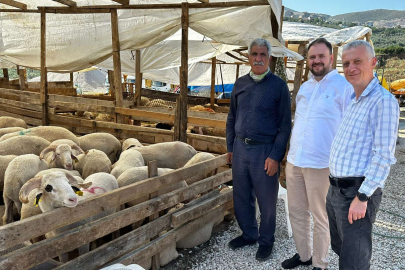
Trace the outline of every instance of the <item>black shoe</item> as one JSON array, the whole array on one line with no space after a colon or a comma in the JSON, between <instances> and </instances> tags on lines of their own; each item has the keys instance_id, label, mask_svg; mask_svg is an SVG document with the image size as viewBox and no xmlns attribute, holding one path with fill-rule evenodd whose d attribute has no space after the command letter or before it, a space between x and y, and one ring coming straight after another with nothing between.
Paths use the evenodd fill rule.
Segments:
<instances>
[{"instance_id":1,"label":"black shoe","mask_svg":"<svg viewBox=\"0 0 405 270\"><path fill-rule=\"evenodd\" d=\"M311 270L323 270L321 269L323 268L315 267ZM325 270L328 270L326 267Z\"/></svg>"},{"instance_id":2,"label":"black shoe","mask_svg":"<svg viewBox=\"0 0 405 270\"><path fill-rule=\"evenodd\" d=\"M261 261L265 261L269 259L271 255L273 247L273 245L260 245L256 254L256 260Z\"/></svg>"},{"instance_id":3,"label":"black shoe","mask_svg":"<svg viewBox=\"0 0 405 270\"><path fill-rule=\"evenodd\" d=\"M306 262L302 262L298 253L293 256L293 257L282 262L282 264L281 264L284 269L291 269L296 267L300 265L311 265L312 263L312 257L307 261Z\"/></svg>"},{"instance_id":4,"label":"black shoe","mask_svg":"<svg viewBox=\"0 0 405 270\"><path fill-rule=\"evenodd\" d=\"M244 247L244 246L253 245L257 242L256 240L252 241L245 240L243 237L244 236L240 236L236 238L235 238L228 243L229 247L233 250Z\"/></svg>"}]
</instances>

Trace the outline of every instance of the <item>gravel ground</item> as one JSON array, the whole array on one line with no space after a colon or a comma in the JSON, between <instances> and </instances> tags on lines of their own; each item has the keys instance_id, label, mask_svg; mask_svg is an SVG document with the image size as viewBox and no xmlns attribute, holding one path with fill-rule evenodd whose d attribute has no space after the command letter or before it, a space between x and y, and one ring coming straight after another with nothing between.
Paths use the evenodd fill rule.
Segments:
<instances>
[{"instance_id":1,"label":"gravel ground","mask_svg":"<svg viewBox=\"0 0 405 270\"><path fill-rule=\"evenodd\" d=\"M195 248L179 250L179 258L162 268L168 270L199 269L258 269L274 270L282 269L281 262L296 253L294 242L292 238L288 238L284 207L284 202L279 199L277 206L277 227L275 235L276 241L271 258L266 262L259 262L255 260L255 255L258 245L244 248L240 250L233 251L229 249L227 245L230 240L242 234L236 222L237 221L224 222L217 228L209 242ZM398 143L396 151L397 163L391 167L391 172L387 180L383 198L374 228L374 232L392 236L396 236L405 237L405 220L388 213L381 211L386 210L394 212L405 217L405 113L405 109L401 107L401 114ZM390 270L405 270L405 239L400 239L390 238L373 235L373 246L372 269L377 270L381 269ZM329 270L338 270L338 257L330 250L330 263ZM305 266L294 269L312 269L312 267Z\"/></svg>"}]
</instances>

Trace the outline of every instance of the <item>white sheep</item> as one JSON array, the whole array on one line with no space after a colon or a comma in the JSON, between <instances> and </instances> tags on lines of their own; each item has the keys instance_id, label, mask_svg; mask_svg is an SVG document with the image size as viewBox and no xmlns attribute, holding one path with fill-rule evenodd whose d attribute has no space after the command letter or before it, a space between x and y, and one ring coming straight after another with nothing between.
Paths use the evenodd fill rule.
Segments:
<instances>
[{"instance_id":1,"label":"white sheep","mask_svg":"<svg viewBox=\"0 0 405 270\"><path fill-rule=\"evenodd\" d=\"M143 145L139 142L140 141L134 138L129 138L125 140L122 145L122 152L128 149L142 147Z\"/></svg>"},{"instance_id":2,"label":"white sheep","mask_svg":"<svg viewBox=\"0 0 405 270\"><path fill-rule=\"evenodd\" d=\"M79 201L79 197L75 192L80 190L82 188L88 188L93 183L79 184L76 179L67 173L59 172L52 172L41 176L36 176L25 183L20 190L19 195L19 199L24 204L29 203L29 195L33 189L37 189L35 197L35 201L39 206L42 212L47 212L57 208L65 206L68 207L75 207ZM82 220L55 230L46 234L46 238L51 237L79 226L88 223L87 218ZM79 247L79 256L89 251L89 243ZM59 256L61 262L65 263L68 259L68 254L66 253Z\"/></svg>"},{"instance_id":3,"label":"white sheep","mask_svg":"<svg viewBox=\"0 0 405 270\"><path fill-rule=\"evenodd\" d=\"M213 154L205 152L199 152L190 159L184 166L185 167L187 167L195 164L201 162L214 158L216 157ZM186 180L187 184L190 185L198 181L212 176L216 174L217 173L217 169L214 170L210 172L207 172L204 176L196 177L195 176L190 178Z\"/></svg>"},{"instance_id":4,"label":"white sheep","mask_svg":"<svg viewBox=\"0 0 405 270\"><path fill-rule=\"evenodd\" d=\"M85 152L85 153L78 156L78 162L74 164L74 168L81 174L83 178L86 178L92 174L102 172L110 173L112 165L110 160L107 155L103 152L99 150L94 149Z\"/></svg>"},{"instance_id":5,"label":"white sheep","mask_svg":"<svg viewBox=\"0 0 405 270\"><path fill-rule=\"evenodd\" d=\"M3 224L9 223L13 221L12 216L13 205L15 205L17 209L19 214L21 213L21 203L19 199L19 193L20 189L28 180L32 178L40 171L45 170L49 168L48 164L37 156L33 154L28 154L14 158L9 164L5 172L4 188L3 195L5 206L5 212L3 218Z\"/></svg>"},{"instance_id":6,"label":"white sheep","mask_svg":"<svg viewBox=\"0 0 405 270\"><path fill-rule=\"evenodd\" d=\"M108 133L92 133L79 138L79 145L85 152L92 149L96 149L102 151L107 155L111 162L111 163L115 163L118 159L121 152L121 144L117 138L112 135Z\"/></svg>"},{"instance_id":7,"label":"white sheep","mask_svg":"<svg viewBox=\"0 0 405 270\"><path fill-rule=\"evenodd\" d=\"M56 126L39 126L32 128L23 130L23 131L16 132L3 135L0 139L0 141L3 141L9 138L16 136L37 136L45 139L51 142L52 142L59 139L68 139L79 145L79 141L77 137L71 132L67 129L62 127Z\"/></svg>"},{"instance_id":8,"label":"white sheep","mask_svg":"<svg viewBox=\"0 0 405 270\"><path fill-rule=\"evenodd\" d=\"M74 151L81 153L85 153L82 149L74 143L72 145L64 144L57 144L51 143L51 145L46 148L41 152L40 157L41 159L45 159L51 168L63 168L69 170L73 170L73 161L78 162L76 155L75 156Z\"/></svg>"},{"instance_id":9,"label":"white sheep","mask_svg":"<svg viewBox=\"0 0 405 270\"><path fill-rule=\"evenodd\" d=\"M24 120L17 118L10 117L6 116L0 116L0 128L14 127L18 127L27 128L27 126Z\"/></svg>"},{"instance_id":10,"label":"white sheep","mask_svg":"<svg viewBox=\"0 0 405 270\"><path fill-rule=\"evenodd\" d=\"M44 149L50 145L50 142L40 137L34 136L20 136L16 137L13 137L6 140L0 142L0 155L19 155L32 154L39 155L42 151Z\"/></svg>"},{"instance_id":11,"label":"white sheep","mask_svg":"<svg viewBox=\"0 0 405 270\"><path fill-rule=\"evenodd\" d=\"M16 157L18 156L14 155L7 155L5 156L0 156L0 191L3 191L4 187L4 178L5 172L7 168L7 167L12 160Z\"/></svg>"},{"instance_id":12,"label":"white sheep","mask_svg":"<svg viewBox=\"0 0 405 270\"><path fill-rule=\"evenodd\" d=\"M121 174L126 170L130 168L136 167L140 167L145 165L143 157L141 153L131 148L130 149L130 150L122 152L119 159L112 167L112 169L111 174L118 179Z\"/></svg>"},{"instance_id":13,"label":"white sheep","mask_svg":"<svg viewBox=\"0 0 405 270\"><path fill-rule=\"evenodd\" d=\"M197 153L195 149L191 146L185 143L178 141L174 142L169 142L159 143L151 145L138 148L136 150L142 154L146 165L149 161L156 160L158 168L168 168L177 169L182 167Z\"/></svg>"},{"instance_id":14,"label":"white sheep","mask_svg":"<svg viewBox=\"0 0 405 270\"><path fill-rule=\"evenodd\" d=\"M9 127L7 128L0 128L0 137L1 137L6 134L15 132L24 130L24 128L20 127Z\"/></svg>"}]
</instances>

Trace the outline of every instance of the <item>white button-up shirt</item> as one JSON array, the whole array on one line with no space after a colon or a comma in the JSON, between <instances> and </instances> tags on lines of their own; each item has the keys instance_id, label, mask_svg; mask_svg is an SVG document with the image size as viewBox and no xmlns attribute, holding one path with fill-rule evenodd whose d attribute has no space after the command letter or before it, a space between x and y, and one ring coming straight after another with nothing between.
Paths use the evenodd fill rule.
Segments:
<instances>
[{"instance_id":1,"label":"white button-up shirt","mask_svg":"<svg viewBox=\"0 0 405 270\"><path fill-rule=\"evenodd\" d=\"M313 76L301 86L297 95L296 100L297 105L295 114L294 123L287 160L292 164L299 167L320 169L329 167L329 157L332 142L342 119L343 113L351 101L351 97L354 92L353 88L349 82L335 70L332 70L319 82L315 80Z\"/></svg>"}]
</instances>

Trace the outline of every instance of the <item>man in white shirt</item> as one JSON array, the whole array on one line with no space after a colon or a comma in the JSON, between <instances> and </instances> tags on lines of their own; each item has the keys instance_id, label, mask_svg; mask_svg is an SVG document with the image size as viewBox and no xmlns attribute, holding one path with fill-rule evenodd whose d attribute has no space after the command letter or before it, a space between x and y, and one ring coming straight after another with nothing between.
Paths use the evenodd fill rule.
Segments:
<instances>
[{"instance_id":1,"label":"man in white shirt","mask_svg":"<svg viewBox=\"0 0 405 270\"><path fill-rule=\"evenodd\" d=\"M301 265L313 265L315 270L328 268L328 260L327 256L330 242L328 219L326 209L326 197L329 186L329 159L331 144L342 118L344 111L350 102L353 88L344 77L338 74L337 70L332 69L333 57L331 44L325 38L319 38L311 43L308 48L308 64L312 74L310 79L301 86L296 98L297 107L294 120L294 125L287 160L286 172L289 210L294 239L298 253L291 258L284 261L281 266L285 269L291 269ZM310 211L314 221L313 246L313 254L310 233Z\"/></svg>"}]
</instances>

